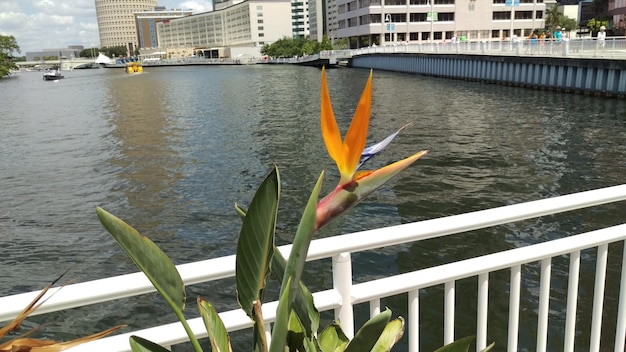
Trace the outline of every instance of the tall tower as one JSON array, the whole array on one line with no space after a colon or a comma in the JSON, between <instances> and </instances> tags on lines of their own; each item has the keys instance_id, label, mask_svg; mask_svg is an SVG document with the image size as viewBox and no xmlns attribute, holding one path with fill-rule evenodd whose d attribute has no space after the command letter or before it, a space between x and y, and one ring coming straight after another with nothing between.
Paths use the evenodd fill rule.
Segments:
<instances>
[{"instance_id":1,"label":"tall tower","mask_svg":"<svg viewBox=\"0 0 626 352\"><path fill-rule=\"evenodd\" d=\"M138 36L136 28L134 12L156 8L158 0L128 0L124 1L114 0L95 0L97 20L101 46L105 47L120 46L125 46L128 50L129 55L133 55L135 50L138 46Z\"/></svg>"}]
</instances>

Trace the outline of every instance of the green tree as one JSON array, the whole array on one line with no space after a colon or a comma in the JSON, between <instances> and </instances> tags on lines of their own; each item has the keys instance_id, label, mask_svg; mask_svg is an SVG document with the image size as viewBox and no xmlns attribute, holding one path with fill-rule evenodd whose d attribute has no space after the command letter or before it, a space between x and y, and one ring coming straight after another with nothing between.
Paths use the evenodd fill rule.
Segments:
<instances>
[{"instance_id":1,"label":"green tree","mask_svg":"<svg viewBox=\"0 0 626 352\"><path fill-rule=\"evenodd\" d=\"M587 29L588 27L590 31L591 30L594 35L599 31L601 26L604 26L608 28L609 22L605 21L599 19L593 18L587 22Z\"/></svg>"},{"instance_id":2,"label":"green tree","mask_svg":"<svg viewBox=\"0 0 626 352\"><path fill-rule=\"evenodd\" d=\"M558 6L553 6L547 9L546 8L545 24L547 29L554 30L558 26L560 26L560 18L564 15L559 11Z\"/></svg>"},{"instance_id":3,"label":"green tree","mask_svg":"<svg viewBox=\"0 0 626 352\"><path fill-rule=\"evenodd\" d=\"M100 49L96 48L88 48L83 50L79 53L80 58L81 57L86 58L94 58L98 56Z\"/></svg>"},{"instance_id":4,"label":"green tree","mask_svg":"<svg viewBox=\"0 0 626 352\"><path fill-rule=\"evenodd\" d=\"M315 54L323 50L332 50L332 45L325 35L322 42L315 41L304 38L289 38L285 37L271 44L264 45L261 49L262 54L272 57L290 57Z\"/></svg>"},{"instance_id":5,"label":"green tree","mask_svg":"<svg viewBox=\"0 0 626 352\"><path fill-rule=\"evenodd\" d=\"M574 30L578 28L578 24L577 24L576 20L566 16L562 16L560 20L561 27L563 27L567 29L568 31L570 30Z\"/></svg>"},{"instance_id":6,"label":"green tree","mask_svg":"<svg viewBox=\"0 0 626 352\"><path fill-rule=\"evenodd\" d=\"M574 30L578 28L576 20L566 16L560 12L558 6L552 6L546 10L545 22L546 28L553 32L558 27L563 27L569 30Z\"/></svg>"},{"instance_id":7,"label":"green tree","mask_svg":"<svg viewBox=\"0 0 626 352\"><path fill-rule=\"evenodd\" d=\"M0 77L8 76L12 70L16 70L20 68L15 64L15 60L12 54L15 52L20 53L20 49L14 37L15 36L8 36L0 35Z\"/></svg>"},{"instance_id":8,"label":"green tree","mask_svg":"<svg viewBox=\"0 0 626 352\"><path fill-rule=\"evenodd\" d=\"M104 47L99 50L102 52L107 56L111 58L119 57L120 56L124 57L128 56L128 51L126 47L124 46L117 46L113 47Z\"/></svg>"}]
</instances>

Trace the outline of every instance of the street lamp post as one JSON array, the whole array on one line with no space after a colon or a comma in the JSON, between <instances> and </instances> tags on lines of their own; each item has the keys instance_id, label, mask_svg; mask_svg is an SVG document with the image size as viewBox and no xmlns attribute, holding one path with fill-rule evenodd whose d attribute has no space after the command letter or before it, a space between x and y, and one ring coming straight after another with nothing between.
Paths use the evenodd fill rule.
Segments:
<instances>
[{"instance_id":1,"label":"street lamp post","mask_svg":"<svg viewBox=\"0 0 626 352\"><path fill-rule=\"evenodd\" d=\"M431 27L430 31L429 42L434 42L434 0L429 0L430 4L430 17Z\"/></svg>"},{"instance_id":2,"label":"street lamp post","mask_svg":"<svg viewBox=\"0 0 626 352\"><path fill-rule=\"evenodd\" d=\"M387 29L385 32L384 36L385 35L387 30L390 34L390 41L393 41L393 37L392 39L393 33L392 35L393 29L393 25L391 22L391 15L389 14L388 13L385 17L385 25Z\"/></svg>"}]
</instances>

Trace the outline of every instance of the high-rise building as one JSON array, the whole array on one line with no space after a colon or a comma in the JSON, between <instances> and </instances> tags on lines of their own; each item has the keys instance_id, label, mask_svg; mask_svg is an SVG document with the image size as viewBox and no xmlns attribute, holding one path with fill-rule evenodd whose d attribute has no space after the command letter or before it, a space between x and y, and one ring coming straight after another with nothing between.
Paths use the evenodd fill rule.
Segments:
<instances>
[{"instance_id":1,"label":"high-rise building","mask_svg":"<svg viewBox=\"0 0 626 352\"><path fill-rule=\"evenodd\" d=\"M471 41L486 41L507 39L516 36L520 38L528 37L533 31L542 29L545 25L544 15L547 1L540 0L393 0L337 0L338 38L348 38L350 47L358 47L403 42L435 42L442 43L455 38Z\"/></svg>"},{"instance_id":2,"label":"high-rise building","mask_svg":"<svg viewBox=\"0 0 626 352\"><path fill-rule=\"evenodd\" d=\"M309 28L308 17L309 19L309 6L307 0L291 0L291 12L293 36L295 38L306 38L309 34L310 29Z\"/></svg>"},{"instance_id":3,"label":"high-rise building","mask_svg":"<svg viewBox=\"0 0 626 352\"><path fill-rule=\"evenodd\" d=\"M272 43L285 37L293 37L292 15L292 0L251 0L241 1L236 1L215 3L215 10L174 19L167 22L161 22L156 25L157 29L160 47L167 50L168 56L173 57L185 57L193 55L200 55L214 57L213 53L226 53L227 48L231 57L236 57L239 53L259 57L263 45Z\"/></svg>"},{"instance_id":4,"label":"high-rise building","mask_svg":"<svg viewBox=\"0 0 626 352\"><path fill-rule=\"evenodd\" d=\"M138 48L156 48L159 46L158 33L156 28L156 24L164 21L167 22L172 19L179 18L192 15L192 10L171 9L167 10L164 6L160 6L153 9L134 13L136 22L136 26L138 34Z\"/></svg>"},{"instance_id":5,"label":"high-rise building","mask_svg":"<svg viewBox=\"0 0 626 352\"><path fill-rule=\"evenodd\" d=\"M127 47L129 55L133 55L137 47L139 47L137 30L134 13L144 10L154 9L157 5L157 0L127 0L123 1L117 0L95 0L97 20L101 46L106 47L123 46Z\"/></svg>"}]
</instances>

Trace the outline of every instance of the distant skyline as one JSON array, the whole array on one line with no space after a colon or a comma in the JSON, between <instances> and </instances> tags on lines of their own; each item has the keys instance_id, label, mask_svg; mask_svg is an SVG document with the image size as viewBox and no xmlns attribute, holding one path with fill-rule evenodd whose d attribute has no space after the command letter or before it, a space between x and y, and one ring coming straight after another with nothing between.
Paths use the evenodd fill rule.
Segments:
<instances>
[{"instance_id":1,"label":"distant skyline","mask_svg":"<svg viewBox=\"0 0 626 352\"><path fill-rule=\"evenodd\" d=\"M65 48L71 45L82 45L87 48L100 46L95 6L95 0L0 0L0 35L13 35L21 49L19 56L23 56L27 52L34 52L49 49ZM166 0L158 0L159 5L164 6L168 9L191 9L195 13L210 11L212 7L212 0L194 0L188 1Z\"/></svg>"}]
</instances>

